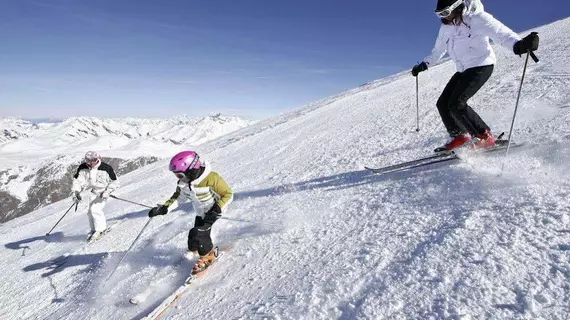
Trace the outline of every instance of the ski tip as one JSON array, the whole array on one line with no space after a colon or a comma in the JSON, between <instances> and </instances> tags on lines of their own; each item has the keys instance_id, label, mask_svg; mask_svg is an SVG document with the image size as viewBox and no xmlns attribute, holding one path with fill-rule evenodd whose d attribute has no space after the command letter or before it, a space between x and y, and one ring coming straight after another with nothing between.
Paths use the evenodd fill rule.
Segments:
<instances>
[{"instance_id":1,"label":"ski tip","mask_svg":"<svg viewBox=\"0 0 570 320\"><path fill-rule=\"evenodd\" d=\"M381 173L387 173L385 172L384 172L383 168L376 168L370 167L366 167L364 168L372 173L376 173L374 174ZM389 172L388 170L387 172Z\"/></svg>"},{"instance_id":2,"label":"ski tip","mask_svg":"<svg viewBox=\"0 0 570 320\"><path fill-rule=\"evenodd\" d=\"M129 299L129 302L134 305L137 305L143 302L147 299L148 295L146 292L142 292L144 293L138 294L134 296Z\"/></svg>"}]
</instances>

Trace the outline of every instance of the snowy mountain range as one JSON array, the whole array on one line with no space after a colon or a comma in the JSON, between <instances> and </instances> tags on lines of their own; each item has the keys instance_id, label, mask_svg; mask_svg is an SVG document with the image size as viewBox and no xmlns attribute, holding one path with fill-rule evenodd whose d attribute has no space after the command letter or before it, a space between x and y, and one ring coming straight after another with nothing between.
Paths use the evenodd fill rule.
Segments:
<instances>
[{"instance_id":1,"label":"snowy mountain range","mask_svg":"<svg viewBox=\"0 0 570 320\"><path fill-rule=\"evenodd\" d=\"M197 118L182 116L163 119L129 118L116 118L78 117L68 118L60 122L36 123L16 118L0 118L0 144L28 138L44 139L48 137L57 137L57 144L71 143L84 139L96 137L112 136L116 138L139 139L172 143L177 144L188 143L196 145L248 125L253 122L236 117L217 114L212 116Z\"/></svg>"},{"instance_id":2,"label":"snowy mountain range","mask_svg":"<svg viewBox=\"0 0 570 320\"><path fill-rule=\"evenodd\" d=\"M120 175L172 154L185 147L197 145L242 128L254 122L235 117L218 114L212 116L197 118L183 116L164 119L144 119L140 118L112 119L89 117L69 118L59 122L42 122L38 123L15 118L0 118L0 197L0 223L16 217L68 196L73 168L77 165L86 151L95 150L101 153L107 162L114 165Z\"/></svg>"},{"instance_id":3,"label":"snowy mountain range","mask_svg":"<svg viewBox=\"0 0 570 320\"><path fill-rule=\"evenodd\" d=\"M211 231L215 242L227 252L176 304L165 316L174 319L568 319L570 300L570 94L570 18L535 29L541 37L540 64L529 63L513 137L524 146L512 150L506 163L504 152L483 155L461 152L462 160L383 175L375 175L363 167L389 165L429 154L447 138L435 104L441 91L455 71L453 63L443 63L420 75L420 132L416 132L415 80L408 71L367 84L199 145L197 150L232 187L236 197L224 216L252 222L218 220ZM44 236L71 203L60 201L1 225L0 298L0 317L8 319L141 319L162 302L186 277L192 264L182 258L194 216L190 205L149 221L146 207L114 200L106 208L108 221L119 223L103 239L86 246L84 240L88 229L85 205L64 219L51 237ZM498 61L494 74L482 90L470 102L496 133L509 130L524 60L496 46ZM123 176L117 196L151 206L166 200L176 188L176 179L167 169L167 160L160 160ZM136 306L129 303L129 298L148 291L147 299ZM106 279L125 256L112 278ZM64 265L54 264L67 256Z\"/></svg>"}]
</instances>

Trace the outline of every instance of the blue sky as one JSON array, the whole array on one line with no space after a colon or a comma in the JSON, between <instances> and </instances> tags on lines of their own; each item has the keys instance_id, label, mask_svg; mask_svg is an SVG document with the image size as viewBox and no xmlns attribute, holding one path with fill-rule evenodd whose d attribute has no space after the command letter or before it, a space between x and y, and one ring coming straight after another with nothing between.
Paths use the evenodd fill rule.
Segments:
<instances>
[{"instance_id":1,"label":"blue sky","mask_svg":"<svg viewBox=\"0 0 570 320\"><path fill-rule=\"evenodd\" d=\"M30 118L80 116L168 116L182 114L201 116L217 112L257 119L277 114L376 79L410 68L430 52L440 24L433 12L436 0L389 1L367 0L338 1L334 0L257 0L199 1L185 0L0 0L0 116L20 116ZM517 32L570 16L570 0L535 1L523 0L483 0L486 10Z\"/></svg>"}]
</instances>

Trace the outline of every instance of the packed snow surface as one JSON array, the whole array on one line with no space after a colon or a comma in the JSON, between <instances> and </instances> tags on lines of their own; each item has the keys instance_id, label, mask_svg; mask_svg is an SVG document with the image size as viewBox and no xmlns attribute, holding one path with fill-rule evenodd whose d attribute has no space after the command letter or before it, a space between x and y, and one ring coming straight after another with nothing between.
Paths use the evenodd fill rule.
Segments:
<instances>
[{"instance_id":1,"label":"packed snow surface","mask_svg":"<svg viewBox=\"0 0 570 320\"><path fill-rule=\"evenodd\" d=\"M231 185L236 195L226 216L255 222L247 223L219 220L213 228L214 242L228 251L181 299L167 316L171 319L569 319L570 310L570 81L570 18L537 29L541 37L540 64L529 63L513 137L524 146L511 151L503 173L504 153L484 156L463 155L462 161L378 176L364 170L364 165L383 166L425 155L447 139L434 102L454 71L453 63L443 63L420 75L421 131L416 133L415 81L408 71L364 85L199 146L198 150ZM183 258L188 231L195 217L189 205L165 216L153 218L111 279L105 281L148 220L147 208L111 199L106 209L109 222L119 222L105 238L85 247L84 240L88 229L85 203L68 215L48 238L45 234L72 203L64 200L0 226L1 253L0 294L2 319L138 319L146 315L184 279L192 265ZM471 103L497 133L509 130L524 60L497 46L499 62L491 79ZM167 161L159 161L122 177L122 187L115 195L152 206L166 200L175 189L175 178L167 169ZM145 301L134 307L128 300L151 286L153 290ZM70 253L66 263L55 268L53 262Z\"/></svg>"}]
</instances>

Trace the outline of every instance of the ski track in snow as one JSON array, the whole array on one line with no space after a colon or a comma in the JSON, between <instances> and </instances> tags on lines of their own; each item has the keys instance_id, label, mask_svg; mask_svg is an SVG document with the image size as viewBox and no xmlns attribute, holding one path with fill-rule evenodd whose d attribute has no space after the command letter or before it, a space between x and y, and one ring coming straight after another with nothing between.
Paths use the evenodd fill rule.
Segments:
<instances>
[{"instance_id":1,"label":"ski track in snow","mask_svg":"<svg viewBox=\"0 0 570 320\"><path fill-rule=\"evenodd\" d=\"M366 165L388 165L426 155L446 137L434 103L454 70L452 63L443 63L420 75L421 132L415 133L415 83L408 71L317 102L305 108L264 121L201 146L197 149L230 184L236 194L227 216L261 222L254 224L219 220L212 231L216 244L234 246L178 302L168 315L170 319L565 319L570 315L570 188L568 168L570 161L570 69L568 61L570 18L537 29L541 35L540 64L530 63L519 110L514 138L527 146L512 150L504 172L499 176L503 155L465 155L464 161L375 176L362 168ZM0 281L1 319L139 319L147 314L184 280L191 267L182 257L193 218L189 204L164 217L155 218L111 279L105 280L146 222L147 209L111 199L106 209L108 220L125 220L102 239L89 245L83 245L87 230L86 204L68 215L49 237L44 236L70 204L63 200L0 226L2 249ZM483 90L470 101L497 133L508 130L524 61L497 47L499 61L494 74ZM121 177L122 186L117 196L152 205L165 200L175 189L175 179L167 170L166 161L160 161ZM145 301L134 307L128 299L150 287L154 288ZM72 252L66 263L54 269L52 261Z\"/></svg>"}]
</instances>

